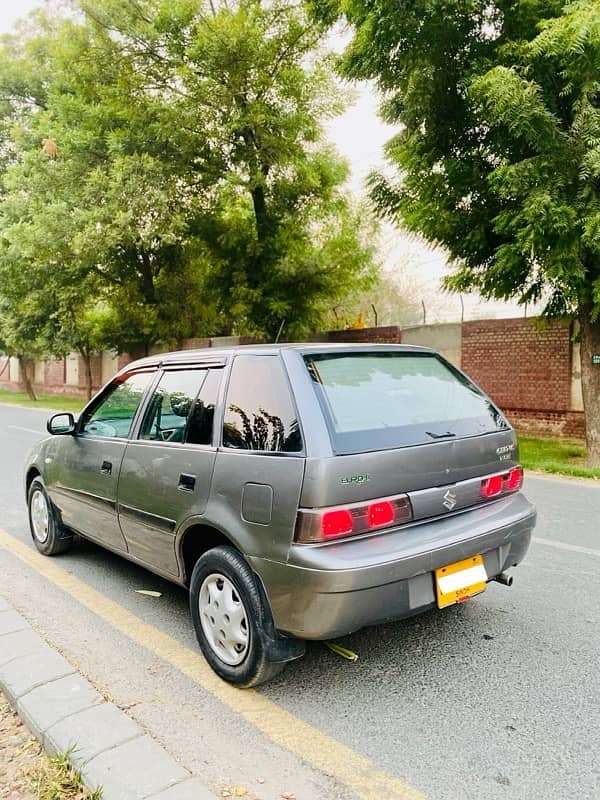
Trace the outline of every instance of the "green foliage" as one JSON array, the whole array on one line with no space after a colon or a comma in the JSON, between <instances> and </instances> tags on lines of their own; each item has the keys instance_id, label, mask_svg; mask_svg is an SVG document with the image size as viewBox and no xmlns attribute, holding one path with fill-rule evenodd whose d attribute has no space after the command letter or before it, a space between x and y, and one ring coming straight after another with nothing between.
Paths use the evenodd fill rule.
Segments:
<instances>
[{"instance_id":1,"label":"green foliage","mask_svg":"<svg viewBox=\"0 0 600 800\"><path fill-rule=\"evenodd\" d=\"M371 177L372 197L382 213L448 248L457 266L448 286L457 290L479 289L485 297L515 298L524 303L545 298L548 315L559 315L592 306L594 318L600 309L600 229L598 183L600 160L600 6L592 0L514 3L473 0L464 3L422 0L409 4L349 0L334 7L354 25L355 35L342 59L342 68L349 77L376 79L385 96L382 112L387 122L398 124L399 132L387 147L388 158L398 171L398 180L378 174ZM314 12L330 21L334 4L325 0Z\"/></svg>"},{"instance_id":2,"label":"green foliage","mask_svg":"<svg viewBox=\"0 0 600 800\"><path fill-rule=\"evenodd\" d=\"M344 108L326 59L318 50L320 27L308 19L301 5L280 0L264 6L256 0L214 5L193 0L101 0L82 3L79 17L50 21L40 13L0 48L0 84L5 99L0 107L5 160L0 207L0 325L8 345L30 354L78 349L85 355L102 347L126 348L158 342L170 345L186 337L230 333L273 336L284 321L288 337L318 326L331 305L372 278L373 251L359 215L342 189L348 168L324 142L320 121ZM14 323L25 319L29 336L20 336ZM42 150L42 140L49 140L57 152Z\"/></svg>"},{"instance_id":3,"label":"green foliage","mask_svg":"<svg viewBox=\"0 0 600 800\"><path fill-rule=\"evenodd\" d=\"M370 177L371 196L380 213L448 249L456 268L445 284L454 291L478 290L485 298L516 299L522 304L543 301L546 316L578 315L581 328L583 397L586 410L586 432L591 459L600 465L600 370L592 368L591 354L600 351L600 10L599 0L522 0L415 0L407 4L388 0L312 0L312 13L325 24L342 15L352 24L355 33L340 63L346 77L376 80L383 94L382 117L399 131L386 147L387 158L395 168L395 176L375 174Z\"/></svg>"}]
</instances>

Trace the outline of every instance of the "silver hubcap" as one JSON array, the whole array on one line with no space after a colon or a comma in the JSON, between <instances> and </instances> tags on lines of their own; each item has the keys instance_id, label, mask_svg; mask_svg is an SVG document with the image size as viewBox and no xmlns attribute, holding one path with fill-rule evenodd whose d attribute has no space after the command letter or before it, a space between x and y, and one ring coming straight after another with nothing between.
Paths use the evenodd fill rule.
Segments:
<instances>
[{"instance_id":1,"label":"silver hubcap","mask_svg":"<svg viewBox=\"0 0 600 800\"><path fill-rule=\"evenodd\" d=\"M210 647L220 659L227 664L233 666L240 664L246 656L249 645L249 628L245 608L233 583L226 576L215 573L206 577L201 587L199 597L199 609L202 628Z\"/></svg>"},{"instance_id":2,"label":"silver hubcap","mask_svg":"<svg viewBox=\"0 0 600 800\"><path fill-rule=\"evenodd\" d=\"M46 542L48 538L49 528L49 514L46 496L39 490L34 492L31 502L31 517L33 533L36 539L42 544Z\"/></svg>"}]
</instances>

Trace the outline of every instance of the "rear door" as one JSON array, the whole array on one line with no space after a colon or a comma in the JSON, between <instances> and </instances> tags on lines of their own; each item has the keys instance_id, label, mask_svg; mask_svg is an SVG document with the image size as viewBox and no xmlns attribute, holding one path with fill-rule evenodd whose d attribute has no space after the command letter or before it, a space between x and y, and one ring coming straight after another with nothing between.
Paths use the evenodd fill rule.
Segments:
<instances>
[{"instance_id":1,"label":"rear door","mask_svg":"<svg viewBox=\"0 0 600 800\"><path fill-rule=\"evenodd\" d=\"M170 368L164 371L146 407L136 440L129 441L122 464L118 490L118 509L120 523L130 554L159 571L176 577L179 573L175 547L175 533L181 522L193 514L201 515L206 508L216 451L213 445L213 419L223 368Z\"/></svg>"},{"instance_id":2,"label":"rear door","mask_svg":"<svg viewBox=\"0 0 600 800\"><path fill-rule=\"evenodd\" d=\"M234 358L225 399L222 432L222 445L218 451L207 514L212 519L216 519L235 540L246 555L255 555L284 560L292 540L304 470L305 452L298 416L283 363L278 355L239 354Z\"/></svg>"}]
</instances>

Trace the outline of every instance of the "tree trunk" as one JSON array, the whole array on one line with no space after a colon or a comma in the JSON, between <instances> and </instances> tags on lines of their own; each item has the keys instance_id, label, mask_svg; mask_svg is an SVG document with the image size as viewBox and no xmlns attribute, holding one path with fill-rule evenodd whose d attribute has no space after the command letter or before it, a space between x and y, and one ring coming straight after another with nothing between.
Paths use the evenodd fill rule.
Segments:
<instances>
[{"instance_id":1,"label":"tree trunk","mask_svg":"<svg viewBox=\"0 0 600 800\"><path fill-rule=\"evenodd\" d=\"M251 190L258 242L262 243L266 238L268 230L268 221L265 194L263 187L259 185L255 187Z\"/></svg>"},{"instance_id":2,"label":"tree trunk","mask_svg":"<svg viewBox=\"0 0 600 800\"><path fill-rule=\"evenodd\" d=\"M142 250L140 263L141 283L142 294L144 299L147 304L152 305L156 305L156 298L151 260L148 254Z\"/></svg>"},{"instance_id":3,"label":"tree trunk","mask_svg":"<svg viewBox=\"0 0 600 800\"><path fill-rule=\"evenodd\" d=\"M24 387L29 398L33 401L37 400L28 372L28 366L27 362L24 357L18 355L18 360L21 378L21 381Z\"/></svg>"},{"instance_id":4,"label":"tree trunk","mask_svg":"<svg viewBox=\"0 0 600 800\"><path fill-rule=\"evenodd\" d=\"M600 363L593 363L593 356L597 356L600 362L600 320L592 322L590 318L591 306L585 305L580 309L579 316L581 335L581 375L588 457L591 466L600 467Z\"/></svg>"},{"instance_id":5,"label":"tree trunk","mask_svg":"<svg viewBox=\"0 0 600 800\"><path fill-rule=\"evenodd\" d=\"M88 400L91 399L93 391L92 382L92 365L91 363L92 357L90 353L82 352L80 351L82 357L85 365L85 372L86 382L85 386L86 390L86 396Z\"/></svg>"}]
</instances>

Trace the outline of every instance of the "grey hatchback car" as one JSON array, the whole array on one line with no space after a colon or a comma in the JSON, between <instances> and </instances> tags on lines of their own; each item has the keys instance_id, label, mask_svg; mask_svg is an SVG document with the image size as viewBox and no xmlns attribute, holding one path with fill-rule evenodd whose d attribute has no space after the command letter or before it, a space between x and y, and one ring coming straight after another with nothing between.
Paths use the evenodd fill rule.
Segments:
<instances>
[{"instance_id":1,"label":"grey hatchback car","mask_svg":"<svg viewBox=\"0 0 600 800\"><path fill-rule=\"evenodd\" d=\"M50 556L67 550L77 533L189 589L191 616L201 650L213 669L225 680L246 687L264 682L305 651L305 641L339 637L364 627L459 603L485 590L490 580L511 584L505 570L517 565L526 553L537 514L520 490L523 482L515 434L497 406L459 370L430 349L404 346L295 344L187 351L152 356L127 365L88 403L76 422L71 414L56 414L47 422L50 435L36 446L26 467L26 489L32 538L39 551Z\"/></svg>"}]
</instances>

